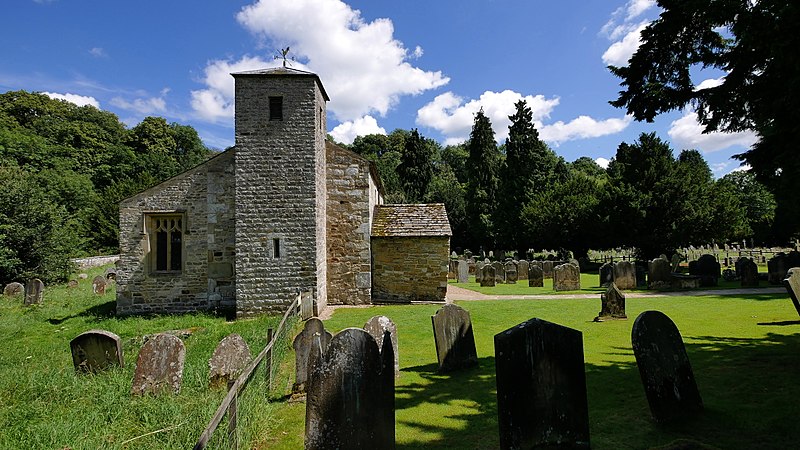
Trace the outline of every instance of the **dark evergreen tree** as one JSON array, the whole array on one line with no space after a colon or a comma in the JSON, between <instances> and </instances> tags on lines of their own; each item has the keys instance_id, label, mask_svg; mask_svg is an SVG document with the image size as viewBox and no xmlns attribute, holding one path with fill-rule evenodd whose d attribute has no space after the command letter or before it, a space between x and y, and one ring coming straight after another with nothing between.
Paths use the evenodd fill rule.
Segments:
<instances>
[{"instance_id":1,"label":"dark evergreen tree","mask_svg":"<svg viewBox=\"0 0 800 450\"><path fill-rule=\"evenodd\" d=\"M428 190L429 185L433 176L433 158L434 154L431 146L424 138L420 136L417 129L413 129L409 137L405 141L404 149L401 156L401 161L397 169L406 197L407 201L412 202L421 202Z\"/></svg>"},{"instance_id":2,"label":"dark evergreen tree","mask_svg":"<svg viewBox=\"0 0 800 450\"><path fill-rule=\"evenodd\" d=\"M494 248L496 244L494 223L492 219L495 214L498 185L498 177L501 158L495 139L490 120L481 109L475 116L470 138L467 144L469 154L467 162L466 214L469 230L469 245L476 251L481 248L487 251Z\"/></svg>"}]
</instances>

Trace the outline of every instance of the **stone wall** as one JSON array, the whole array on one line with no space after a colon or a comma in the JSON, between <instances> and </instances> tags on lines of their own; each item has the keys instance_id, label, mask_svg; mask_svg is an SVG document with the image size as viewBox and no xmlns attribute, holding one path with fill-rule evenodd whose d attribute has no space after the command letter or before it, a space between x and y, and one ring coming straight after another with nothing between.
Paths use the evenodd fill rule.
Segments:
<instances>
[{"instance_id":1,"label":"stone wall","mask_svg":"<svg viewBox=\"0 0 800 450\"><path fill-rule=\"evenodd\" d=\"M283 312L298 290L313 292L319 307L326 305L327 295L325 147L325 97L318 78L312 75L293 75L291 70L278 70L235 74L236 174L236 229L237 317L270 312ZM272 95L283 98L283 120L269 120L269 99Z\"/></svg>"},{"instance_id":2,"label":"stone wall","mask_svg":"<svg viewBox=\"0 0 800 450\"><path fill-rule=\"evenodd\" d=\"M371 175L370 162L361 156L329 143L327 147L328 179L327 196L328 204L328 226L327 235L328 257L328 304L362 305L371 303L371 267L370 234L374 206L382 201L374 180Z\"/></svg>"},{"instance_id":3,"label":"stone wall","mask_svg":"<svg viewBox=\"0 0 800 450\"><path fill-rule=\"evenodd\" d=\"M449 237L372 237L373 267L373 300L383 302L436 301L444 301L447 288L447 278L449 251Z\"/></svg>"},{"instance_id":4,"label":"stone wall","mask_svg":"<svg viewBox=\"0 0 800 450\"><path fill-rule=\"evenodd\" d=\"M233 262L235 253L234 220L234 166L233 150L217 156L203 164L120 202L120 255L117 272L117 313L121 315L164 312L176 313L234 305L235 301L235 275ZM184 214L183 233L183 266L180 272L157 273L153 271L151 244L146 228L147 214L174 212Z\"/></svg>"}]
</instances>

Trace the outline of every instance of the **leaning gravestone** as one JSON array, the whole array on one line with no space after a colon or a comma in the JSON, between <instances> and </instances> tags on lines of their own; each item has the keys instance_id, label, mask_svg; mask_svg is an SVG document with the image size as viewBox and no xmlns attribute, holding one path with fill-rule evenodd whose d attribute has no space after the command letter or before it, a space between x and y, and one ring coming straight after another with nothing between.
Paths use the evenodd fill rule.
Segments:
<instances>
[{"instance_id":1,"label":"leaning gravestone","mask_svg":"<svg viewBox=\"0 0 800 450\"><path fill-rule=\"evenodd\" d=\"M480 286L485 287L494 287L496 284L495 270L494 266L490 264L486 264L483 268L481 277Z\"/></svg>"},{"instance_id":2,"label":"leaning gravestone","mask_svg":"<svg viewBox=\"0 0 800 450\"><path fill-rule=\"evenodd\" d=\"M251 360L251 356L249 346L240 335L235 333L227 336L220 342L214 351L209 362L209 384L212 388L227 387L229 381L235 380Z\"/></svg>"},{"instance_id":3,"label":"leaning gravestone","mask_svg":"<svg viewBox=\"0 0 800 450\"><path fill-rule=\"evenodd\" d=\"M295 353L296 370L295 379L292 390L295 394L305 392L307 386L310 369L315 361L319 358L326 352L332 337L331 333L325 330L322 321L317 318L312 318L305 322L303 330L294 338L292 346Z\"/></svg>"},{"instance_id":4,"label":"leaning gravestone","mask_svg":"<svg viewBox=\"0 0 800 450\"><path fill-rule=\"evenodd\" d=\"M703 410L703 405L680 333L672 320L660 311L645 311L638 316L633 325L632 334L632 345L635 357L652 415L656 422L663 423L683 418L690 414Z\"/></svg>"},{"instance_id":5,"label":"leaning gravestone","mask_svg":"<svg viewBox=\"0 0 800 450\"><path fill-rule=\"evenodd\" d=\"M527 280L528 278L529 268L529 264L527 260L520 260L517 265L517 268L518 280Z\"/></svg>"},{"instance_id":6,"label":"leaning gravestone","mask_svg":"<svg viewBox=\"0 0 800 450\"><path fill-rule=\"evenodd\" d=\"M92 290L95 295L104 295L106 286L106 279L101 276L95 276L92 282Z\"/></svg>"},{"instance_id":7,"label":"leaning gravestone","mask_svg":"<svg viewBox=\"0 0 800 450\"><path fill-rule=\"evenodd\" d=\"M741 285L743 287L759 287L758 265L751 259L745 257L737 260L736 264L737 272L739 276Z\"/></svg>"},{"instance_id":8,"label":"leaning gravestone","mask_svg":"<svg viewBox=\"0 0 800 450\"><path fill-rule=\"evenodd\" d=\"M578 266L570 263L566 263L555 267L553 270L553 287L555 291L559 291L580 290L580 272Z\"/></svg>"},{"instance_id":9,"label":"leaning gravestone","mask_svg":"<svg viewBox=\"0 0 800 450\"><path fill-rule=\"evenodd\" d=\"M614 271L614 267L612 263L605 263L599 267L599 272L600 286L603 287L608 286L613 280Z\"/></svg>"},{"instance_id":10,"label":"leaning gravestone","mask_svg":"<svg viewBox=\"0 0 800 450\"><path fill-rule=\"evenodd\" d=\"M648 263L648 287L651 289L662 289L671 287L671 268L669 262L664 258L656 258Z\"/></svg>"},{"instance_id":11,"label":"leaning gravestone","mask_svg":"<svg viewBox=\"0 0 800 450\"><path fill-rule=\"evenodd\" d=\"M307 393L305 428L305 448L310 450L319 449L395 449L395 426L393 352L390 338L384 338L383 346L380 350L371 335L363 330L349 327L333 337L326 353L313 365Z\"/></svg>"},{"instance_id":12,"label":"leaning gravestone","mask_svg":"<svg viewBox=\"0 0 800 450\"><path fill-rule=\"evenodd\" d=\"M516 284L518 278L517 265L513 261L509 261L504 265L504 269L506 281L507 284Z\"/></svg>"},{"instance_id":13,"label":"leaning gravestone","mask_svg":"<svg viewBox=\"0 0 800 450\"><path fill-rule=\"evenodd\" d=\"M597 317L593 320L597 322L616 319L627 319L625 308L625 297L620 290L616 286L612 281L605 293L601 294L601 310Z\"/></svg>"},{"instance_id":14,"label":"leaning gravestone","mask_svg":"<svg viewBox=\"0 0 800 450\"><path fill-rule=\"evenodd\" d=\"M787 273L787 277L782 281L787 290L790 296L796 310L800 315L800 266L795 268L791 268Z\"/></svg>"},{"instance_id":15,"label":"leaning gravestone","mask_svg":"<svg viewBox=\"0 0 800 450\"><path fill-rule=\"evenodd\" d=\"M464 260L459 260L457 266L457 279L458 283L469 283L469 269L468 262Z\"/></svg>"},{"instance_id":16,"label":"leaning gravestone","mask_svg":"<svg viewBox=\"0 0 800 450\"><path fill-rule=\"evenodd\" d=\"M383 349L383 339L388 331L391 340L394 358L394 369L395 377L399 377L399 358L397 330L395 323L389 318L385 316L374 316L365 324L364 329L366 331L375 339L379 349Z\"/></svg>"},{"instance_id":17,"label":"leaning gravestone","mask_svg":"<svg viewBox=\"0 0 800 450\"><path fill-rule=\"evenodd\" d=\"M25 289L24 285L18 282L12 282L7 284L4 288L4 295L9 297L16 296L24 294Z\"/></svg>"},{"instance_id":18,"label":"leaning gravestone","mask_svg":"<svg viewBox=\"0 0 800 450\"><path fill-rule=\"evenodd\" d=\"M589 448L589 421L582 338L582 332L535 318L494 336L495 348L498 420L501 449L562 448Z\"/></svg>"},{"instance_id":19,"label":"leaning gravestone","mask_svg":"<svg viewBox=\"0 0 800 450\"><path fill-rule=\"evenodd\" d=\"M634 265L628 261L620 261L613 265L613 281L617 289L622 290L636 289L636 273Z\"/></svg>"},{"instance_id":20,"label":"leaning gravestone","mask_svg":"<svg viewBox=\"0 0 800 450\"><path fill-rule=\"evenodd\" d=\"M692 275L696 275L700 277L700 286L705 287L718 286L718 280L721 276L721 268L720 264L714 256L709 254L703 254L698 259L695 268L695 273L689 273Z\"/></svg>"},{"instance_id":21,"label":"leaning gravestone","mask_svg":"<svg viewBox=\"0 0 800 450\"><path fill-rule=\"evenodd\" d=\"M501 284L505 283L505 274L504 265L501 261L496 261L491 264L495 271L495 275L494 279L496 284Z\"/></svg>"},{"instance_id":22,"label":"leaning gravestone","mask_svg":"<svg viewBox=\"0 0 800 450\"><path fill-rule=\"evenodd\" d=\"M454 304L446 304L431 317L432 321L435 344L439 366L439 371L443 372L476 366L478 362L473 332L469 312Z\"/></svg>"},{"instance_id":23,"label":"leaning gravestone","mask_svg":"<svg viewBox=\"0 0 800 450\"><path fill-rule=\"evenodd\" d=\"M141 348L138 356L132 384L131 395L155 394L165 391L176 393L180 391L182 380L185 357L185 347L181 339L171 334L160 333L150 337Z\"/></svg>"},{"instance_id":24,"label":"leaning gravestone","mask_svg":"<svg viewBox=\"0 0 800 450\"><path fill-rule=\"evenodd\" d=\"M73 339L70 343L71 352L74 366L76 372L89 373L95 373L104 370L109 367L114 366L124 367L124 361L121 343L119 336L111 332L103 330L90 330L79 335Z\"/></svg>"},{"instance_id":25,"label":"leaning gravestone","mask_svg":"<svg viewBox=\"0 0 800 450\"><path fill-rule=\"evenodd\" d=\"M35 279L28 281L25 286L25 292L24 305L42 304L43 299L44 284L40 279L36 278Z\"/></svg>"},{"instance_id":26,"label":"leaning gravestone","mask_svg":"<svg viewBox=\"0 0 800 450\"><path fill-rule=\"evenodd\" d=\"M529 268L528 279L528 283L529 287L543 287L543 271L540 265L531 264Z\"/></svg>"}]
</instances>

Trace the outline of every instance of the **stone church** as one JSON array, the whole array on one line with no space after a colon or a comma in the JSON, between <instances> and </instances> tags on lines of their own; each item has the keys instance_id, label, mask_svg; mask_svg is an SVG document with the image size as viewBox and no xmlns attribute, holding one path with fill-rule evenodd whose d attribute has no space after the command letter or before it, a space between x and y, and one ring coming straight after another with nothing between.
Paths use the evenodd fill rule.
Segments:
<instances>
[{"instance_id":1,"label":"stone church","mask_svg":"<svg viewBox=\"0 0 800 450\"><path fill-rule=\"evenodd\" d=\"M317 311L329 304L368 304L376 302L443 301L446 291L450 228L443 204L383 205L383 189L374 164L359 155L326 141L326 103L329 99L319 77L313 73L284 67L231 74L235 81L235 146L198 166L120 202L120 257L117 275L117 314L175 313L233 307L238 317L283 311L299 292L312 293Z\"/></svg>"}]
</instances>

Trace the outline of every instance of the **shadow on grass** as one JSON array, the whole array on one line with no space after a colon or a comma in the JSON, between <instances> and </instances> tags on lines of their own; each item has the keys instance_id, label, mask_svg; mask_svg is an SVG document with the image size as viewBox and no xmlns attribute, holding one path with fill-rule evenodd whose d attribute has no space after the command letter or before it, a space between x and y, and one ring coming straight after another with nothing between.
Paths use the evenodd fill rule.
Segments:
<instances>
[{"instance_id":1,"label":"shadow on grass","mask_svg":"<svg viewBox=\"0 0 800 450\"><path fill-rule=\"evenodd\" d=\"M46 321L52 325L59 325L71 319L85 317L95 321L101 321L116 316L116 298L107 302L92 306L81 312L60 318L50 318ZM218 308L218 309L199 311L200 314L206 314L215 317L224 317L227 321L231 322L236 320L236 312L235 308ZM183 313L171 313L149 314L143 313L141 314L133 314L125 316L126 317L145 319L154 319L166 315L183 315Z\"/></svg>"}]
</instances>

